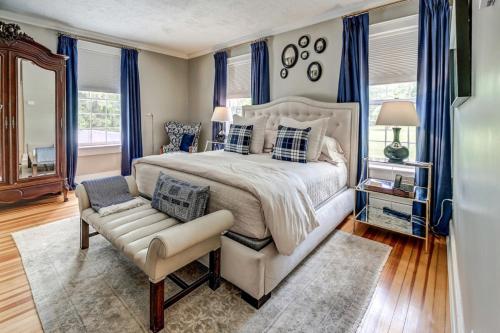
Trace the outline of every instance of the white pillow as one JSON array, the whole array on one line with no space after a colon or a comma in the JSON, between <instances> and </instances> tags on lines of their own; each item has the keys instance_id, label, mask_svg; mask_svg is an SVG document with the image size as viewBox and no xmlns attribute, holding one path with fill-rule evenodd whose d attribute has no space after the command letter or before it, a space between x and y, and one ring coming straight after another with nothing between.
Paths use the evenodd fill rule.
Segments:
<instances>
[{"instance_id":1,"label":"white pillow","mask_svg":"<svg viewBox=\"0 0 500 333\"><path fill-rule=\"evenodd\" d=\"M280 119L280 125L294 128L303 129L311 127L311 131L309 132L307 154L307 161L317 161L321 153L322 144L328 126L329 118L324 118L311 121L307 121L301 122L291 118L284 117Z\"/></svg>"},{"instance_id":2,"label":"white pillow","mask_svg":"<svg viewBox=\"0 0 500 333\"><path fill-rule=\"evenodd\" d=\"M265 132L264 150L271 150L273 149L276 142L277 136L277 130L270 130L266 129Z\"/></svg>"},{"instance_id":3,"label":"white pillow","mask_svg":"<svg viewBox=\"0 0 500 333\"><path fill-rule=\"evenodd\" d=\"M233 124L238 125L253 125L252 137L250 147L250 153L259 154L263 152L265 132L267 119L266 117L246 118L242 117L238 115L233 115Z\"/></svg>"},{"instance_id":4,"label":"white pillow","mask_svg":"<svg viewBox=\"0 0 500 333\"><path fill-rule=\"evenodd\" d=\"M341 162L346 163L347 161L344 155L342 148L336 139L332 137L325 136L323 142L321 150L321 155L319 160L329 162L334 164L341 163Z\"/></svg>"}]
</instances>

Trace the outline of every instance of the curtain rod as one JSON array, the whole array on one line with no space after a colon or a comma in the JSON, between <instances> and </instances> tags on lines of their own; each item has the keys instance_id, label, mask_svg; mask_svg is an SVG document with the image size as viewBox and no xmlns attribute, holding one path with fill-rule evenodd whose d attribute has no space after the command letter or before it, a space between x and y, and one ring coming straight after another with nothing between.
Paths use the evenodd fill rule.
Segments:
<instances>
[{"instance_id":1,"label":"curtain rod","mask_svg":"<svg viewBox=\"0 0 500 333\"><path fill-rule=\"evenodd\" d=\"M94 43L108 46L122 49L123 48L128 49L132 49L141 52L141 50L137 48L128 46L123 44L111 42L84 36L67 33L61 31L57 34L67 36L75 39Z\"/></svg>"},{"instance_id":2,"label":"curtain rod","mask_svg":"<svg viewBox=\"0 0 500 333\"><path fill-rule=\"evenodd\" d=\"M224 52L222 51L230 52L232 48L236 46L236 47L248 44L248 45L252 44L256 42L263 41L268 41L270 37L266 37L263 37L236 45L220 49L216 49L213 53Z\"/></svg>"},{"instance_id":3,"label":"curtain rod","mask_svg":"<svg viewBox=\"0 0 500 333\"><path fill-rule=\"evenodd\" d=\"M367 9L354 12L342 16L342 18L351 17L357 16L368 12L382 8L387 7L398 4L400 3L410 1L408 0L398 0L396 1L382 5L375 6Z\"/></svg>"}]
</instances>

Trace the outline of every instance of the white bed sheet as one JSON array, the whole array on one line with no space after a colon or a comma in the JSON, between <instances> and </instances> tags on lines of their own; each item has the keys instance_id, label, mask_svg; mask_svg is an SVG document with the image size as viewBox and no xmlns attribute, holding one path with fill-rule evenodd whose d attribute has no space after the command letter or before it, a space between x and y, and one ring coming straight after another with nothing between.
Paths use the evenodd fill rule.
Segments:
<instances>
[{"instance_id":1,"label":"white bed sheet","mask_svg":"<svg viewBox=\"0 0 500 333\"><path fill-rule=\"evenodd\" d=\"M136 164L136 178L140 192L148 196L152 196L160 170L176 178L202 185L210 185L211 195L208 207L209 212L225 209L232 211L235 217L235 223L231 230L245 236L260 239L269 237L270 233L266 225L260 203L256 197L249 193L238 188L230 186L194 175L164 168L160 166L148 164ZM202 153L217 155L224 159L225 154L231 154L232 158L236 155L243 160L251 160L259 163L272 165L292 172L301 178L306 185L308 193L315 207L319 207L325 201L346 187L348 177L346 164L342 163L335 165L325 162L310 162L305 164L282 161L272 159L270 154L258 154L242 155L220 151Z\"/></svg>"}]
</instances>

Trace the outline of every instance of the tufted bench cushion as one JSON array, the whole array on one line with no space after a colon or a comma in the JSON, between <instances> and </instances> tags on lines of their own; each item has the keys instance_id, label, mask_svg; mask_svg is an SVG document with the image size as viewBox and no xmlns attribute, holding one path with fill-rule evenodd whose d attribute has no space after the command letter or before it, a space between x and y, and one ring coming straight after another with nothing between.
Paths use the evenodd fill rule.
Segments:
<instances>
[{"instance_id":1,"label":"tufted bench cushion","mask_svg":"<svg viewBox=\"0 0 500 333\"><path fill-rule=\"evenodd\" d=\"M175 219L170 217L152 208L148 200L142 199L147 204L129 210L102 217L92 208L85 209L82 213L82 219L89 224L100 234L113 244L119 250L123 252L126 256L147 273L145 265L146 254L150 243L155 236L161 231L180 223Z\"/></svg>"}]
</instances>

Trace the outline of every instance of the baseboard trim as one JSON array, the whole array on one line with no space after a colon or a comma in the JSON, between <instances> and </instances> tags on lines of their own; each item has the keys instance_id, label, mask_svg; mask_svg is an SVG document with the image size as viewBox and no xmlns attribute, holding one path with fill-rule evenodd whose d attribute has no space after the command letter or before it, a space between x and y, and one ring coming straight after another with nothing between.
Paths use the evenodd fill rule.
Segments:
<instances>
[{"instance_id":1,"label":"baseboard trim","mask_svg":"<svg viewBox=\"0 0 500 333\"><path fill-rule=\"evenodd\" d=\"M447 260L448 266L449 292L451 331L453 333L465 333L463 314L462 300L460 288L458 269L457 255L455 242L454 225L453 221L450 221L450 232L447 238Z\"/></svg>"},{"instance_id":2,"label":"baseboard trim","mask_svg":"<svg viewBox=\"0 0 500 333\"><path fill-rule=\"evenodd\" d=\"M121 170L114 170L112 171L108 171L97 173L82 175L76 176L75 180L78 184L79 183L85 180L94 179L98 178L116 176L121 174Z\"/></svg>"}]
</instances>

